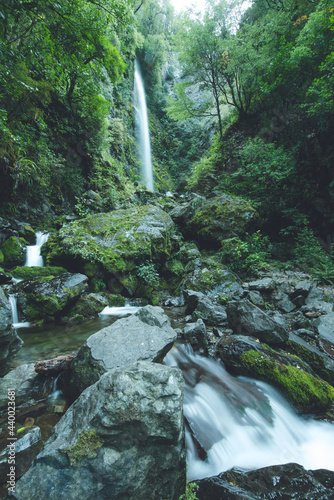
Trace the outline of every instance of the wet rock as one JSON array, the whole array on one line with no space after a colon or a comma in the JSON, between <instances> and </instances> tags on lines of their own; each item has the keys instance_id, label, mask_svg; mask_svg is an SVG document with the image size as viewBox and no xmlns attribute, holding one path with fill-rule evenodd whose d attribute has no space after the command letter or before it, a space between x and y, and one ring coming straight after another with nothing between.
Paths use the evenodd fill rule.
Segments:
<instances>
[{"instance_id":1,"label":"wet rock","mask_svg":"<svg viewBox=\"0 0 334 500\"><path fill-rule=\"evenodd\" d=\"M35 498L48 498L52 500L79 498L83 500L130 499L176 499L185 489L185 464L183 418L183 381L181 373L178 369L146 362L140 362L125 368L118 368L105 373L98 382L84 391L79 398L69 409L56 426L52 435L30 469L17 483L14 498L21 500Z\"/></svg>"},{"instance_id":2,"label":"wet rock","mask_svg":"<svg viewBox=\"0 0 334 500\"><path fill-rule=\"evenodd\" d=\"M249 282L248 285L250 290L254 290L268 292L272 291L275 287L275 283L273 279L268 277L267 278L263 278L255 281Z\"/></svg>"},{"instance_id":3,"label":"wet rock","mask_svg":"<svg viewBox=\"0 0 334 500\"><path fill-rule=\"evenodd\" d=\"M206 328L205 324L202 319L198 319L195 323L188 323L184 328L182 337L189 342L190 342L193 347L202 347L207 348L207 335Z\"/></svg>"},{"instance_id":4,"label":"wet rock","mask_svg":"<svg viewBox=\"0 0 334 500\"><path fill-rule=\"evenodd\" d=\"M128 365L134 362L142 360L156 362L162 360L177 338L176 332L171 328L169 320L160 307L154 307L149 305L140 309L137 313L129 317L119 320L89 337L78 353L75 360L70 369L70 390L73 395L77 395L100 378L103 373L114 368Z\"/></svg>"},{"instance_id":5,"label":"wet rock","mask_svg":"<svg viewBox=\"0 0 334 500\"><path fill-rule=\"evenodd\" d=\"M51 321L59 317L65 308L71 305L87 288L88 284L88 280L87 276L80 274L64 273L57 277L51 279L47 278L38 280L24 281L15 286L18 291L18 305L22 311L25 319L29 321L33 321L41 319L46 319Z\"/></svg>"},{"instance_id":6,"label":"wet rock","mask_svg":"<svg viewBox=\"0 0 334 500\"><path fill-rule=\"evenodd\" d=\"M15 390L16 403L17 405L32 398L34 390L34 383L36 380L37 375L34 369L34 363L21 365L12 370L0 379L0 408L5 407L8 403L8 388L14 388Z\"/></svg>"},{"instance_id":7,"label":"wet rock","mask_svg":"<svg viewBox=\"0 0 334 500\"><path fill-rule=\"evenodd\" d=\"M315 326L316 330L321 338L329 342L334 344L334 313L330 313L325 315L319 317L319 318L314 320L313 325Z\"/></svg>"},{"instance_id":8,"label":"wet rock","mask_svg":"<svg viewBox=\"0 0 334 500\"><path fill-rule=\"evenodd\" d=\"M260 306L264 305L264 300L260 292L256 291L249 291L247 295L248 300L254 304L255 305Z\"/></svg>"},{"instance_id":9,"label":"wet rock","mask_svg":"<svg viewBox=\"0 0 334 500\"><path fill-rule=\"evenodd\" d=\"M18 478L27 471L28 465L40 450L41 448L41 432L40 428L36 426L25 430L23 435L18 435L19 439L15 443L15 477ZM0 453L0 477L5 478L9 471L9 462L8 462L10 451L8 447Z\"/></svg>"},{"instance_id":10,"label":"wet rock","mask_svg":"<svg viewBox=\"0 0 334 500\"><path fill-rule=\"evenodd\" d=\"M290 293L290 298L293 299L297 297L298 296L302 296L305 298L307 297L312 287L312 282L311 282L307 280L302 280L295 285L293 290Z\"/></svg>"},{"instance_id":11,"label":"wet rock","mask_svg":"<svg viewBox=\"0 0 334 500\"><path fill-rule=\"evenodd\" d=\"M0 377L4 376L10 369L12 359L21 346L23 342L18 336L12 325L12 313L10 304L8 299L6 296L2 287L0 287Z\"/></svg>"},{"instance_id":12,"label":"wet rock","mask_svg":"<svg viewBox=\"0 0 334 500\"><path fill-rule=\"evenodd\" d=\"M318 313L319 315L324 314L328 314L332 312L333 310L333 304L323 301L315 299L310 300L306 299L305 303L306 304L301 307L301 311L305 313L305 314L310 313L316 314Z\"/></svg>"},{"instance_id":13,"label":"wet rock","mask_svg":"<svg viewBox=\"0 0 334 500\"><path fill-rule=\"evenodd\" d=\"M296 305L289 300L288 296L284 296L282 299L277 302L277 307L283 312L288 313L292 311L296 308Z\"/></svg>"},{"instance_id":14,"label":"wet rock","mask_svg":"<svg viewBox=\"0 0 334 500\"><path fill-rule=\"evenodd\" d=\"M289 334L289 339L287 343L287 347L291 353L295 354L308 363L315 373L334 386L334 360L321 351L314 345L310 344L296 335L292 333Z\"/></svg>"},{"instance_id":15,"label":"wet rock","mask_svg":"<svg viewBox=\"0 0 334 500\"><path fill-rule=\"evenodd\" d=\"M301 465L291 463L287 464L267 467L252 471L246 472L236 468L230 470L217 476L198 481L199 489L197 493L198 500L220 500L224 499L233 500L265 500L269 499L273 500L280 499L327 500L334 498L333 492L334 484L334 472L326 470L305 470Z\"/></svg>"},{"instance_id":16,"label":"wet rock","mask_svg":"<svg viewBox=\"0 0 334 500\"><path fill-rule=\"evenodd\" d=\"M196 292L191 290L185 290L184 293L185 302L187 306L186 314L191 314L193 320L202 319L207 325L212 326L217 326L226 324L227 315L226 314L226 308L213 302L209 297L200 292Z\"/></svg>"},{"instance_id":17,"label":"wet rock","mask_svg":"<svg viewBox=\"0 0 334 500\"><path fill-rule=\"evenodd\" d=\"M75 305L69 313L69 320L74 317L78 315L82 316L83 319L92 318L98 315L105 307L109 305L109 302L107 298L99 294L95 293L81 295Z\"/></svg>"},{"instance_id":18,"label":"wet rock","mask_svg":"<svg viewBox=\"0 0 334 500\"><path fill-rule=\"evenodd\" d=\"M299 413L323 413L330 407L334 399L334 387L316 375L310 364L315 367L317 365L321 366L321 360L317 359L314 353L309 352L310 365L299 357L275 350L248 337L235 336L221 338L217 346L217 351L227 369L234 374L248 376L265 381L276 387L291 403ZM333 375L322 360L323 373L328 373L331 381Z\"/></svg>"},{"instance_id":19,"label":"wet rock","mask_svg":"<svg viewBox=\"0 0 334 500\"><path fill-rule=\"evenodd\" d=\"M270 345L277 345L284 344L288 339L288 332L283 319L278 313L271 317L255 306L247 299L241 299L243 300L227 302L227 317L229 325L238 335L249 335L258 338L262 341L267 343Z\"/></svg>"}]
</instances>

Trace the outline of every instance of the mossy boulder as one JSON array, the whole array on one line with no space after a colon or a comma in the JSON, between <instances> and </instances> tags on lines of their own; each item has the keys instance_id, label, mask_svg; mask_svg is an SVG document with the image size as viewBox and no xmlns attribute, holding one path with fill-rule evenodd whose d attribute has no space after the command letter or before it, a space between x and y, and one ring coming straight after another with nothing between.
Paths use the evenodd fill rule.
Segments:
<instances>
[{"instance_id":1,"label":"mossy boulder","mask_svg":"<svg viewBox=\"0 0 334 500\"><path fill-rule=\"evenodd\" d=\"M205 293L218 293L226 297L242 288L237 277L221 264L217 258L213 257L204 257L191 260L186 266L184 272L185 276L181 285L181 290L188 289Z\"/></svg>"},{"instance_id":2,"label":"mossy boulder","mask_svg":"<svg viewBox=\"0 0 334 500\"><path fill-rule=\"evenodd\" d=\"M242 375L260 379L273 385L288 399L299 413L323 413L330 407L334 400L334 387L318 376L307 363L298 357L270 347L249 337L237 336L231 336L222 339L218 345L218 353L227 369L236 375Z\"/></svg>"},{"instance_id":3,"label":"mossy boulder","mask_svg":"<svg viewBox=\"0 0 334 500\"><path fill-rule=\"evenodd\" d=\"M20 283L16 286L17 298L18 306L27 321L34 321L42 319L53 321L63 315L66 308L70 307L82 293L86 291L88 284L88 278L81 274L65 273L57 277L45 277L38 280L24 281Z\"/></svg>"},{"instance_id":4,"label":"mossy boulder","mask_svg":"<svg viewBox=\"0 0 334 500\"><path fill-rule=\"evenodd\" d=\"M73 319L80 316L84 319L92 318L98 315L105 307L109 305L108 299L99 294L95 293L90 293L81 295L75 305L71 310L69 316L69 320Z\"/></svg>"},{"instance_id":5,"label":"mossy boulder","mask_svg":"<svg viewBox=\"0 0 334 500\"><path fill-rule=\"evenodd\" d=\"M24 266L22 267L18 267L11 271L11 275L15 278L25 280L33 280L40 277L53 276L57 276L67 272L65 268L53 266L37 267L39 266L30 267Z\"/></svg>"},{"instance_id":6,"label":"mossy boulder","mask_svg":"<svg viewBox=\"0 0 334 500\"><path fill-rule=\"evenodd\" d=\"M110 291L120 293L127 284L131 272L135 275L134 271L139 266L148 261L161 268L173 250L177 248L178 243L174 236L175 225L169 215L158 207L149 205L139 207L92 215L63 226L58 233L50 237L48 241L43 247L43 254L46 258L48 264L71 266L76 270L90 274L92 280L97 275L101 277L100 279L109 284Z\"/></svg>"},{"instance_id":7,"label":"mossy boulder","mask_svg":"<svg viewBox=\"0 0 334 500\"><path fill-rule=\"evenodd\" d=\"M31 226L29 225L31 224L23 223L19 225L18 229L19 235L25 239L30 245L34 245L36 240L36 236L35 232Z\"/></svg>"},{"instance_id":8,"label":"mossy boulder","mask_svg":"<svg viewBox=\"0 0 334 500\"><path fill-rule=\"evenodd\" d=\"M259 217L255 209L251 206L249 202L239 197L233 197L227 194L223 194L218 196L204 201L202 205L196 209L189 223L192 230L198 237L201 242L204 246L212 245L219 246L225 239L239 236L254 229Z\"/></svg>"},{"instance_id":9,"label":"mossy boulder","mask_svg":"<svg viewBox=\"0 0 334 500\"><path fill-rule=\"evenodd\" d=\"M24 238L19 238L15 236L10 236L3 244L1 250L3 254L4 258L4 265L7 267L18 266L23 264L25 260L26 256L26 249L27 243Z\"/></svg>"}]
</instances>

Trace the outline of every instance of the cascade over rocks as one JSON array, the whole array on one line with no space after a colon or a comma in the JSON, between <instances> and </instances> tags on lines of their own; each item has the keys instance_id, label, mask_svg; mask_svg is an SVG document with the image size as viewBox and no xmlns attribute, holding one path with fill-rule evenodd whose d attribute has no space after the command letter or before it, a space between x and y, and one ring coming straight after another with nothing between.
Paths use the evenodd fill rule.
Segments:
<instances>
[{"instance_id":1,"label":"cascade over rocks","mask_svg":"<svg viewBox=\"0 0 334 500\"><path fill-rule=\"evenodd\" d=\"M306 470L300 465L293 463L267 467L252 471L245 471L235 468L216 476L198 481L199 489L197 493L198 500L219 500L223 499L234 500L244 500L291 499L293 498L307 500L329 500L333 498L334 478L334 472L322 469L318 470Z\"/></svg>"},{"instance_id":2,"label":"cascade over rocks","mask_svg":"<svg viewBox=\"0 0 334 500\"><path fill-rule=\"evenodd\" d=\"M55 427L52 435L30 469L17 483L14 498L21 500L34 498L65 499L130 499L160 499L177 500L185 487L185 460L183 418L183 377L178 369L147 362L139 362L129 366L112 370L104 374L98 382L84 391Z\"/></svg>"},{"instance_id":3,"label":"cascade over rocks","mask_svg":"<svg viewBox=\"0 0 334 500\"><path fill-rule=\"evenodd\" d=\"M22 340L18 336L12 325L12 314L10 304L8 299L6 296L2 287L0 287L0 376L4 376L10 369L12 358L22 345Z\"/></svg>"},{"instance_id":4,"label":"cascade over rocks","mask_svg":"<svg viewBox=\"0 0 334 500\"><path fill-rule=\"evenodd\" d=\"M160 307L155 307L148 305L133 315L119 320L89 337L79 351L70 369L69 385L72 395L77 395L100 378L103 373L114 368L128 365L137 361L146 361L157 362L162 360L177 338L177 333L172 329L168 318Z\"/></svg>"},{"instance_id":5,"label":"cascade over rocks","mask_svg":"<svg viewBox=\"0 0 334 500\"><path fill-rule=\"evenodd\" d=\"M227 304L227 315L229 326L239 335L249 335L258 338L262 341L270 345L282 345L289 339L288 331L283 318L278 312L274 316L270 316L254 305L247 299L243 299L238 301L232 301Z\"/></svg>"}]
</instances>

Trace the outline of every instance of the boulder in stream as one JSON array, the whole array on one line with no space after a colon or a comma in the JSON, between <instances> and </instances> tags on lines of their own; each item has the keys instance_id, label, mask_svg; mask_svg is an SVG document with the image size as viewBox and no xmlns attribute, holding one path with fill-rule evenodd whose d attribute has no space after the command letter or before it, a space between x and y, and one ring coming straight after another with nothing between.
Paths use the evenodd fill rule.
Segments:
<instances>
[{"instance_id":1,"label":"boulder in stream","mask_svg":"<svg viewBox=\"0 0 334 500\"><path fill-rule=\"evenodd\" d=\"M135 314L122 319L90 336L80 349L70 369L69 389L72 395L76 396L99 379L103 373L114 368L128 365L137 361L146 361L157 362L162 360L177 338L177 334L170 325L169 319L164 313L162 308L148 305L142 308Z\"/></svg>"},{"instance_id":2,"label":"boulder in stream","mask_svg":"<svg viewBox=\"0 0 334 500\"><path fill-rule=\"evenodd\" d=\"M300 465L292 463L267 467L252 471L245 471L235 468L213 477L204 479L198 482L199 488L197 495L198 500L219 500L223 499L234 500L265 500L269 499L273 500L284 499L323 500L329 500L334 498L333 490L334 488L334 472L322 469L318 470L306 470Z\"/></svg>"},{"instance_id":3,"label":"boulder in stream","mask_svg":"<svg viewBox=\"0 0 334 500\"><path fill-rule=\"evenodd\" d=\"M84 391L78 399L68 410L54 429L53 433L27 473L17 482L14 497L18 500L29 500L33 498L56 500L66 499L97 500L178 499L185 487L185 461L183 415L183 377L178 369L147 362L139 362L124 368L118 368L105 373L98 382Z\"/></svg>"}]
</instances>

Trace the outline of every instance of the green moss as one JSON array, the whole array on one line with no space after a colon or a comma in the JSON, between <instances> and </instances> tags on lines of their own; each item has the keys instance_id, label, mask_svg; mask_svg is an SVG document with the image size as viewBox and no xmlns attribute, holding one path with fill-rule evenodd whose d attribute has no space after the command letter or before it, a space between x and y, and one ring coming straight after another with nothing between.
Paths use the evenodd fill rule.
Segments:
<instances>
[{"instance_id":1,"label":"green moss","mask_svg":"<svg viewBox=\"0 0 334 500\"><path fill-rule=\"evenodd\" d=\"M95 457L97 453L96 450L101 447L103 443L101 442L97 433L93 430L88 430L81 433L75 445L69 447L60 451L67 454L71 465L73 465L84 458L91 458Z\"/></svg>"},{"instance_id":2,"label":"green moss","mask_svg":"<svg viewBox=\"0 0 334 500\"><path fill-rule=\"evenodd\" d=\"M4 262L4 255L0 249L0 264L3 264Z\"/></svg>"},{"instance_id":3,"label":"green moss","mask_svg":"<svg viewBox=\"0 0 334 500\"><path fill-rule=\"evenodd\" d=\"M271 383L283 392L284 395L294 404L296 408L302 412L318 412L325 411L334 399L334 388L326 382L307 373L303 370L294 366L282 364L266 355L252 350L244 353L241 357L242 365L253 375L260 377L261 379Z\"/></svg>"},{"instance_id":4,"label":"green moss","mask_svg":"<svg viewBox=\"0 0 334 500\"><path fill-rule=\"evenodd\" d=\"M3 244L1 249L4 257L4 261L5 265L9 266L14 265L18 265L24 261L27 243L23 238L19 238L12 236L6 240Z\"/></svg>"},{"instance_id":5,"label":"green moss","mask_svg":"<svg viewBox=\"0 0 334 500\"><path fill-rule=\"evenodd\" d=\"M61 267L50 266L40 267L28 267L24 266L22 267L18 267L14 269L10 274L15 278L26 280L32 280L40 277L44 277L57 276L68 271Z\"/></svg>"},{"instance_id":6,"label":"green moss","mask_svg":"<svg viewBox=\"0 0 334 500\"><path fill-rule=\"evenodd\" d=\"M323 357L316 353L309 350L301 345L294 342L288 341L287 344L288 349L293 352L302 359L309 364L314 371L325 380L331 384L334 384L334 375L333 371L326 368L325 362Z\"/></svg>"}]
</instances>

